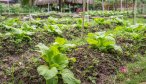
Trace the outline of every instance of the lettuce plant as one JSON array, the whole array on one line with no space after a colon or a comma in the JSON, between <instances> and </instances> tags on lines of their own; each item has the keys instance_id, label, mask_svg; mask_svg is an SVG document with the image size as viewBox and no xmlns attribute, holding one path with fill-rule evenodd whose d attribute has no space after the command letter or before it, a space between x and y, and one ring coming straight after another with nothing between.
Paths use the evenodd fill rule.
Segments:
<instances>
[{"instance_id":1,"label":"lettuce plant","mask_svg":"<svg viewBox=\"0 0 146 84\"><path fill-rule=\"evenodd\" d=\"M53 33L54 34L58 34L58 35L62 34L62 32L61 28L57 25L50 25L44 24L44 29L48 31L49 32Z\"/></svg>"},{"instance_id":2,"label":"lettuce plant","mask_svg":"<svg viewBox=\"0 0 146 84\"><path fill-rule=\"evenodd\" d=\"M88 44L89 44L94 48L96 48L102 51L106 51L106 52L111 50L112 49L122 52L122 50L120 46L116 45L116 43L115 39L114 39L112 34L106 34L106 32L97 32L95 33L89 33L88 36L87 40Z\"/></svg>"},{"instance_id":3,"label":"lettuce plant","mask_svg":"<svg viewBox=\"0 0 146 84\"><path fill-rule=\"evenodd\" d=\"M105 19L103 18L95 18L94 21L99 25L104 25L105 21Z\"/></svg>"},{"instance_id":4,"label":"lettuce plant","mask_svg":"<svg viewBox=\"0 0 146 84\"><path fill-rule=\"evenodd\" d=\"M6 35L3 36L7 37L11 37L15 39L14 41L17 45L18 44L24 40L26 40L30 41L31 40L30 36L34 34L34 32L26 31L22 30L21 28L17 28L9 27L11 31L4 34Z\"/></svg>"},{"instance_id":5,"label":"lettuce plant","mask_svg":"<svg viewBox=\"0 0 146 84\"><path fill-rule=\"evenodd\" d=\"M40 65L37 69L38 73L43 76L46 80L46 84L56 84L60 83L58 82L60 78L59 78L61 74L61 79L63 79L63 82L66 84L80 84L80 80L77 80L74 76L72 72L67 68L69 62L69 58L63 53L66 51L70 48L75 47L75 45L73 44L68 44L65 39L61 38L57 38L53 44L49 47L45 46L45 45L40 43L40 44L36 46L38 46L40 50L39 52L41 52L42 56L41 56L46 63L45 65Z\"/></svg>"}]
</instances>

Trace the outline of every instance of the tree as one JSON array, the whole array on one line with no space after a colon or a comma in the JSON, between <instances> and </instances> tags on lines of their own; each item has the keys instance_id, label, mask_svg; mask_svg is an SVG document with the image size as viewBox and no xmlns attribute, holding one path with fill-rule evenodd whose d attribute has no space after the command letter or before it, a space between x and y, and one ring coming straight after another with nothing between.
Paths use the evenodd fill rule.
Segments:
<instances>
[{"instance_id":1,"label":"tree","mask_svg":"<svg viewBox=\"0 0 146 84\"><path fill-rule=\"evenodd\" d=\"M102 8L103 12L105 9L104 4L104 0L102 0Z\"/></svg>"},{"instance_id":2,"label":"tree","mask_svg":"<svg viewBox=\"0 0 146 84\"><path fill-rule=\"evenodd\" d=\"M136 24L136 20L137 8L137 0L133 0L133 5L134 3L133 10L133 24Z\"/></svg>"},{"instance_id":3,"label":"tree","mask_svg":"<svg viewBox=\"0 0 146 84\"><path fill-rule=\"evenodd\" d=\"M123 0L121 0L121 11L123 11Z\"/></svg>"},{"instance_id":4,"label":"tree","mask_svg":"<svg viewBox=\"0 0 146 84\"><path fill-rule=\"evenodd\" d=\"M84 28L84 24L85 16L85 12L86 4L87 0L83 0L83 7L82 20L82 31L81 38L83 38Z\"/></svg>"},{"instance_id":5,"label":"tree","mask_svg":"<svg viewBox=\"0 0 146 84\"><path fill-rule=\"evenodd\" d=\"M28 7L28 5L31 6L33 5L34 1L35 0L19 0L17 1L21 3L21 6L23 6L27 5Z\"/></svg>"}]
</instances>

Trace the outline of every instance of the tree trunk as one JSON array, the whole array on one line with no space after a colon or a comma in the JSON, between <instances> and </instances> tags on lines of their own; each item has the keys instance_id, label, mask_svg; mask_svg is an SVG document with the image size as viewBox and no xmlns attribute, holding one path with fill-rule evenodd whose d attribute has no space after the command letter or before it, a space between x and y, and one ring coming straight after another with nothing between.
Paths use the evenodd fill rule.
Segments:
<instances>
[{"instance_id":1,"label":"tree trunk","mask_svg":"<svg viewBox=\"0 0 146 84\"><path fill-rule=\"evenodd\" d=\"M123 11L123 0L121 0L121 11Z\"/></svg>"},{"instance_id":2,"label":"tree trunk","mask_svg":"<svg viewBox=\"0 0 146 84\"><path fill-rule=\"evenodd\" d=\"M115 11L117 11L117 0L115 0L114 7Z\"/></svg>"},{"instance_id":3,"label":"tree trunk","mask_svg":"<svg viewBox=\"0 0 146 84\"><path fill-rule=\"evenodd\" d=\"M85 18L85 14L86 2L88 0L83 0L83 7L82 20L82 29L81 38L83 38L84 30L84 24Z\"/></svg>"},{"instance_id":4,"label":"tree trunk","mask_svg":"<svg viewBox=\"0 0 146 84\"><path fill-rule=\"evenodd\" d=\"M142 3L142 14L144 14L145 10L145 6L143 1Z\"/></svg>"},{"instance_id":5,"label":"tree trunk","mask_svg":"<svg viewBox=\"0 0 146 84\"><path fill-rule=\"evenodd\" d=\"M87 7L87 12L89 9L89 0L85 1L88 3L86 3Z\"/></svg>"},{"instance_id":6,"label":"tree trunk","mask_svg":"<svg viewBox=\"0 0 146 84\"><path fill-rule=\"evenodd\" d=\"M33 6L33 0L29 0L29 5L32 6Z\"/></svg>"},{"instance_id":7,"label":"tree trunk","mask_svg":"<svg viewBox=\"0 0 146 84\"><path fill-rule=\"evenodd\" d=\"M62 12L62 0L59 0L59 11Z\"/></svg>"},{"instance_id":8,"label":"tree trunk","mask_svg":"<svg viewBox=\"0 0 146 84\"><path fill-rule=\"evenodd\" d=\"M93 10L95 10L95 0L93 0Z\"/></svg>"},{"instance_id":9,"label":"tree trunk","mask_svg":"<svg viewBox=\"0 0 146 84\"><path fill-rule=\"evenodd\" d=\"M126 0L126 9L128 12L128 0Z\"/></svg>"},{"instance_id":10,"label":"tree trunk","mask_svg":"<svg viewBox=\"0 0 146 84\"><path fill-rule=\"evenodd\" d=\"M104 6L104 0L102 0L102 7L103 13L105 9Z\"/></svg>"},{"instance_id":11,"label":"tree trunk","mask_svg":"<svg viewBox=\"0 0 146 84\"><path fill-rule=\"evenodd\" d=\"M133 24L136 24L136 19L137 7L137 0L133 0L133 5L134 3L133 10Z\"/></svg>"}]
</instances>

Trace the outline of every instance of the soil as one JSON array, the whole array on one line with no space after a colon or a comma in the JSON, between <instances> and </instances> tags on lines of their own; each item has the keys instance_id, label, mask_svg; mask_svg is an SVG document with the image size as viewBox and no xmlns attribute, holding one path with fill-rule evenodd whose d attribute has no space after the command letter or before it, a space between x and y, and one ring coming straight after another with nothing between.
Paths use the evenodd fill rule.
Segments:
<instances>
[{"instance_id":1,"label":"soil","mask_svg":"<svg viewBox=\"0 0 146 84\"><path fill-rule=\"evenodd\" d=\"M120 70L118 69L122 66L124 66L124 61L129 61L131 57L126 57L128 56L125 52L122 56L116 53L105 53L101 52L96 49L92 49L89 45L82 45L84 46L80 46L75 49L74 49L69 52L68 51L68 55L71 59L72 57L76 58L76 63L70 62L69 67L72 70L76 77L82 81L82 84L113 84L115 75L117 74L116 72ZM40 56L40 54L34 51L32 51L28 48L30 47L24 47L27 48L23 53L19 54L13 53L15 54L9 54L0 57L1 60L0 61L1 66L0 67L0 78L1 76L0 82L5 84L10 83L19 84L17 83L26 84L45 84L45 81L43 77L39 76L37 72L37 68L43 61L39 58ZM121 45L126 44L131 45L129 44L133 44L133 41L129 40L125 40L118 38L118 42L117 43ZM41 40L44 40L49 42L53 41L53 38L38 38L39 37L40 37L38 32L37 36L33 38L35 39L39 39L35 41L37 42L41 42ZM129 50L129 52L133 52L135 51L131 51ZM128 51L128 49L126 50L123 51Z\"/></svg>"},{"instance_id":2,"label":"soil","mask_svg":"<svg viewBox=\"0 0 146 84\"><path fill-rule=\"evenodd\" d=\"M74 57L78 60L74 63L70 65L72 65L72 70L77 78L78 78L83 82L81 83L88 84L94 84L94 81L97 84L113 84L114 80L113 82L112 79L109 77L116 75L116 69L117 71L119 67L123 65L122 64L120 60L119 61L119 56L116 54L105 53L101 53L100 51L90 48L89 47L88 45L83 45L85 46L81 46L75 50L74 50L67 55L70 57Z\"/></svg>"},{"instance_id":3,"label":"soil","mask_svg":"<svg viewBox=\"0 0 146 84\"><path fill-rule=\"evenodd\" d=\"M1 76L0 82L3 84L13 83L14 84L45 84L45 79L44 81L43 77L39 76L37 72L37 66L43 62L41 60L37 60L40 54L36 52L32 51L27 51L22 54L20 55L7 56L3 57L0 58L1 59L0 64L1 64L0 69L0 78Z\"/></svg>"},{"instance_id":4,"label":"soil","mask_svg":"<svg viewBox=\"0 0 146 84\"><path fill-rule=\"evenodd\" d=\"M82 84L93 84L94 80L96 84L105 84L106 82L110 84L110 83L112 84L113 81L112 80L110 77L115 75L116 74L116 70L123 64L120 63L122 62L118 60L118 56L116 54L102 53L94 49L88 47L90 46L87 45L86 45L78 47L76 50L72 50L68 55L70 57L75 57L77 61L74 63L70 62L69 67L70 65L70 68L73 72L77 78L79 78L82 82ZM45 79L44 81L43 77L39 76L37 72L37 66L39 66L43 61L40 59L39 58L40 54L36 52L30 50L23 53L24 54L16 55L11 55L3 57L1 57L1 62L0 62L2 66L0 68L0 78L1 76L0 82L3 83L13 82L15 84L21 83L24 84L45 84Z\"/></svg>"}]
</instances>

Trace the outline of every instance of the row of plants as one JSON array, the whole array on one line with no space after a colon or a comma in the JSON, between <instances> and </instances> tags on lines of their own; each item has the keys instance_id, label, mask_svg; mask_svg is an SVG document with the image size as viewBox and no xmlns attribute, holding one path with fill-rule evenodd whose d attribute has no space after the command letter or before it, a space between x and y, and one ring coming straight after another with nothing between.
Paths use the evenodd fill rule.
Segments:
<instances>
[{"instance_id":1,"label":"row of plants","mask_svg":"<svg viewBox=\"0 0 146 84\"><path fill-rule=\"evenodd\" d=\"M35 48L33 46L39 47L39 51L37 51L41 53L39 60L43 59L39 65L40 65L37 69L38 73L43 76L46 80L46 84L56 84L60 83L75 84L79 84L84 82L88 82L91 84L102 83L98 79L106 80L106 77L113 75L113 73L115 77L120 71L119 69L121 66L125 66L125 60L132 60L133 63L137 57L138 54L143 55L145 54L145 47L146 27L144 24L140 24L132 25L117 17L112 17L108 19L100 18L91 19L88 23L88 21L85 22L85 26L84 33L82 30L82 19L78 18L56 18L50 17L47 19L36 19L27 21L23 21L18 18L13 19L9 19L5 21L0 24L0 40L1 44L0 51L4 53L5 48L15 50L22 49L24 54L23 46L30 45L26 50ZM82 31L84 34L84 40L79 38L79 42L83 40L83 43L77 43L76 38L80 37ZM68 37L73 38L69 40L71 41L67 41ZM13 51L9 54L13 54L17 51ZM118 82L121 82L122 80L117 79ZM120 72L125 75L126 72ZM9 45L15 48L10 47L6 47ZM0 54L2 57L6 55ZM121 78L121 74L117 77ZM104 79L100 76L105 76ZM54 40L55 39L55 43L52 43ZM54 39L50 39L51 36ZM65 38L59 38L63 36ZM21 47L15 47L19 45ZM14 43L13 45L10 43ZM108 65L108 63L112 65ZM44 45L50 45L49 46Z\"/></svg>"},{"instance_id":2,"label":"row of plants","mask_svg":"<svg viewBox=\"0 0 146 84\"><path fill-rule=\"evenodd\" d=\"M80 32L80 31L82 27L82 19L80 18L76 19L78 18L72 19L74 18L57 18L49 17L49 18L44 20L42 19L37 19L30 21L22 21L21 19L17 18L12 19L8 19L4 21L0 24L1 36L2 34L3 39L13 39L13 43L14 42L17 44L21 43L24 39L28 41L30 41L33 36L38 32L45 32L51 35L62 36L62 37L67 36L68 32L65 31L67 31L74 30L71 32L76 32L74 31ZM87 20L85 23L85 27L87 31L85 32L89 32L93 30L98 29L98 27L103 26L103 28L107 26L108 27L112 27L112 25L123 25L123 23L121 19L115 18L111 18L107 20L106 20L102 18L96 18L88 22ZM68 24L65 24L66 23Z\"/></svg>"},{"instance_id":3,"label":"row of plants","mask_svg":"<svg viewBox=\"0 0 146 84\"><path fill-rule=\"evenodd\" d=\"M119 27L118 27L113 30L109 32L102 32L88 33L85 43L86 44L88 44L88 47L93 49L93 50L102 52L103 53L107 53L111 54L109 53L117 54L119 58L117 59L118 63L121 63L122 62L122 58L128 57L128 59L136 59L138 58L133 56L138 54L136 53L141 53L139 54L143 55L143 53L138 51L142 51L142 50L138 48L143 46L140 44L143 43L142 41L146 41L144 38L145 38L145 34L144 32L146 31L145 28L146 26L142 24L136 24L138 25L128 26L124 27L124 26L119 29ZM123 43L122 43L118 43L119 40L118 37L119 39L119 34L122 34L120 35L124 41L125 40L131 39L131 40L135 42L131 44L130 44L132 49L133 47L134 49L134 51L130 49L129 48L131 47L129 46L130 45L124 46ZM119 66L114 68L117 68L113 71L117 72L115 71L118 70L116 71L122 74L114 73L119 75L118 76L117 82L119 82L119 78L120 78L125 75L121 75L124 74L129 73L125 71L121 71L126 68L122 67ZM141 39L141 41L136 38L134 37L138 35L132 35L133 31L136 34L141 33L139 39ZM91 80L93 84L97 84L96 83L95 81L97 81L96 79L92 79L92 74L91 77L90 82ZM61 39L60 40L58 43L56 43L56 40L54 44L56 45L56 44L60 43L59 44L63 45ZM96 59L95 65L96 64L97 66L99 62L100 64L100 60ZM124 36L122 36L126 34L126 32L130 32L127 34L129 34L128 38ZM121 66L125 66L125 62L124 64L123 62ZM124 44L127 44L129 42L125 42ZM46 48L45 46L41 45L42 47ZM139 46L135 46L136 43ZM74 82L73 84L79 84ZM60 38L55 39L57 40ZM48 58L43 59L45 60ZM130 30L128 29L129 27L130 29ZM62 47L59 48L62 49ZM50 55L49 52L48 55ZM120 70L117 69L120 68ZM118 46L117 43L119 44ZM129 49L130 50L126 50L128 49ZM126 61L129 62L131 61ZM122 80L121 78L120 81ZM116 40L117 37L117 41ZM63 42L65 42L64 40ZM130 47L128 48L126 47ZM55 51L57 51L56 49ZM77 58L76 60L78 60ZM139 42L141 43L138 43ZM119 46L120 45L122 46ZM130 54L127 54L128 53ZM123 57L120 57L121 56ZM83 80L82 81L83 83Z\"/></svg>"},{"instance_id":4,"label":"row of plants","mask_svg":"<svg viewBox=\"0 0 146 84\"><path fill-rule=\"evenodd\" d=\"M41 12L40 8L36 7L32 7L26 6L21 7L20 4L12 4L8 5L7 3L7 5L2 3L0 3L0 14L6 14L10 13L14 14L25 13L30 13Z\"/></svg>"},{"instance_id":5,"label":"row of plants","mask_svg":"<svg viewBox=\"0 0 146 84\"><path fill-rule=\"evenodd\" d=\"M119 15L128 16L132 14L132 11L89 11L85 13L86 15L97 16L106 17Z\"/></svg>"}]
</instances>

